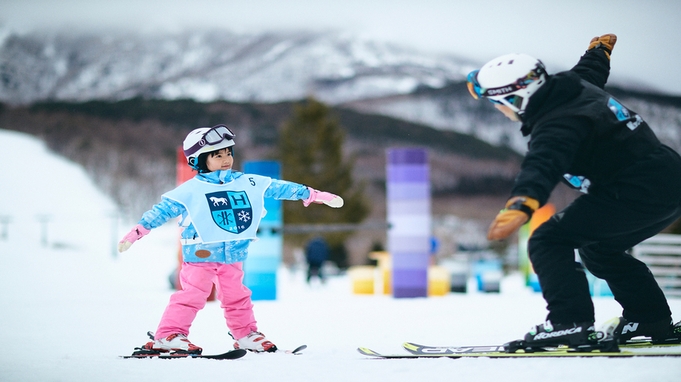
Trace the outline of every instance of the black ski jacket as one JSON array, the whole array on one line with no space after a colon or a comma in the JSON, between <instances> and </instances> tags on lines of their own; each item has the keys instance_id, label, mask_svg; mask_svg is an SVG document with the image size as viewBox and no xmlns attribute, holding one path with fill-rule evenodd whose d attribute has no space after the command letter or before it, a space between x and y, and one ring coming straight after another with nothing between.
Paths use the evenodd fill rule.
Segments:
<instances>
[{"instance_id":1,"label":"black ski jacket","mask_svg":"<svg viewBox=\"0 0 681 382\"><path fill-rule=\"evenodd\" d=\"M566 181L572 177L573 181L567 183L588 193L605 192L619 199L621 189L632 183L650 182L649 176L642 174L633 165L663 146L647 124L637 113L628 109L603 89L609 74L609 61L602 50L595 49L585 53L575 67L570 70L550 76L547 82L531 98L522 119L523 123L521 130L524 136L530 136L527 152L510 196L528 196L534 198L544 205L558 181ZM626 197L635 199L646 196L646 191L638 195L629 193ZM665 160L666 155L678 155L664 150L659 160Z\"/></svg>"}]
</instances>

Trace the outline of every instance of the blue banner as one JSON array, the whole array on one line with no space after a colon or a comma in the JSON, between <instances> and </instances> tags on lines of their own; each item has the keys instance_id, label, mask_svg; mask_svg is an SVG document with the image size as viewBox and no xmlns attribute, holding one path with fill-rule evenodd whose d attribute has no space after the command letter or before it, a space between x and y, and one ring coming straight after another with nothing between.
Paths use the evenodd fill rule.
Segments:
<instances>
[{"instance_id":1,"label":"blue banner","mask_svg":"<svg viewBox=\"0 0 681 382\"><path fill-rule=\"evenodd\" d=\"M248 257L244 263L244 283L252 292L252 300L275 300L277 296L277 271L281 263L283 250L283 237L282 233L283 219L282 201L266 198L264 202L264 206L267 212L261 221L257 234L258 239L250 244ZM253 161L244 163L243 171L247 174L256 174L280 179L280 163L275 161Z\"/></svg>"}]
</instances>

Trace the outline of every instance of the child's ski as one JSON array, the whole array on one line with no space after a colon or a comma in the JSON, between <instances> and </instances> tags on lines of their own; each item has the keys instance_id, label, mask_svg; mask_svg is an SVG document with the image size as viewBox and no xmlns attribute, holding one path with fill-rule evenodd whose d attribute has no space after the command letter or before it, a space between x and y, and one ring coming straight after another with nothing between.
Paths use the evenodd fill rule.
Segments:
<instances>
[{"instance_id":1,"label":"child's ski","mask_svg":"<svg viewBox=\"0 0 681 382\"><path fill-rule=\"evenodd\" d=\"M148 353L136 352L136 354L120 357L126 359L135 358L139 359L146 358L172 359L185 358L200 358L222 360L229 360L241 358L246 355L247 351L240 349L236 349L221 354L209 355L182 353L158 353L150 352Z\"/></svg>"},{"instance_id":2,"label":"child's ski","mask_svg":"<svg viewBox=\"0 0 681 382\"><path fill-rule=\"evenodd\" d=\"M286 354L299 355L303 353L301 352L307 348L307 345L301 345L292 350L277 350L277 352L282 352Z\"/></svg>"}]
</instances>

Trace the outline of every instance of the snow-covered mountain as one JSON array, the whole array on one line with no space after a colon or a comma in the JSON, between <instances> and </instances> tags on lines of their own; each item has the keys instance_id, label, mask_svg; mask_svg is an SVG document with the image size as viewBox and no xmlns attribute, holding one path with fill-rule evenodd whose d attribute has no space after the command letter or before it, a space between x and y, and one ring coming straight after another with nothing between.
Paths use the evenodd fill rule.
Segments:
<instances>
[{"instance_id":1,"label":"snow-covered mountain","mask_svg":"<svg viewBox=\"0 0 681 382\"><path fill-rule=\"evenodd\" d=\"M467 73L482 64L459 57L429 54L414 49L366 40L345 33L304 31L251 34L237 34L219 30L212 30L167 34L137 34L118 32L82 34L65 31L19 34L0 30L0 103L23 104L48 100L79 101L94 100L118 100L136 97L163 99L191 99L202 101L226 100L236 102L281 102L313 96L326 103L348 107L359 111L385 115L438 128L469 134L495 145L506 145L522 153L526 146L516 127L485 103L472 100L461 83ZM639 111L665 143L681 151L681 97L667 97L663 101L626 91L618 96L634 110Z\"/></svg>"},{"instance_id":2,"label":"snow-covered mountain","mask_svg":"<svg viewBox=\"0 0 681 382\"><path fill-rule=\"evenodd\" d=\"M96 99L122 99L138 96L168 99L190 98L202 101L222 99L239 102L273 102L302 98L312 95L325 102L333 104L365 98L408 93L421 86L440 87L451 81L460 80L475 65L459 58L427 55L405 48L363 40L341 33L329 32L296 32L253 34L238 34L214 30L179 34L138 35L121 33L99 34L73 34L66 32L37 32L21 35L5 32L0 47L0 101L8 103L28 103L47 99L77 101Z\"/></svg>"}]
</instances>

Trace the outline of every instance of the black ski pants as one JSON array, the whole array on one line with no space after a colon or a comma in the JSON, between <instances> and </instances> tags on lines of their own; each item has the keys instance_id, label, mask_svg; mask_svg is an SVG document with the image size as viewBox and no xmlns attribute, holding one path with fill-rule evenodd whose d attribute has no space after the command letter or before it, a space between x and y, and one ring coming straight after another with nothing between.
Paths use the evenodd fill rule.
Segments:
<instances>
[{"instance_id":1,"label":"black ski pants","mask_svg":"<svg viewBox=\"0 0 681 382\"><path fill-rule=\"evenodd\" d=\"M629 320L640 322L652 322L671 317L671 312L663 293L646 265L629 254L628 250L642 241L660 232L681 216L681 158L665 149L662 153L639 165L626 174L626 180L614 191L583 194L567 207L536 229L528 243L529 256L539 280L548 311L547 319L555 323L566 323L594 321L595 315L586 276L583 270L576 264L574 250L578 249L582 263L591 273L607 282L615 298L623 308L623 316Z\"/></svg>"}]
</instances>

